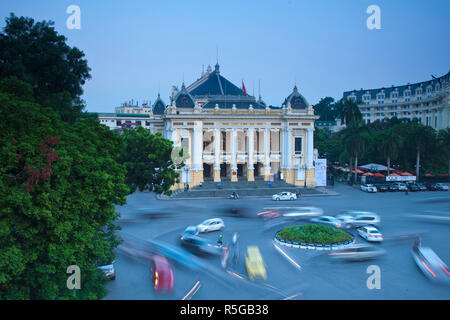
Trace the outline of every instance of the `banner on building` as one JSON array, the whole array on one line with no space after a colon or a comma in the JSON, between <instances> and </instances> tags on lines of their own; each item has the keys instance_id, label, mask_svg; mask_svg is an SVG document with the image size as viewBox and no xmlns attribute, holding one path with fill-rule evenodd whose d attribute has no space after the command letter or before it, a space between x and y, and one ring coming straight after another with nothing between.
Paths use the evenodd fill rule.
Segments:
<instances>
[{"instance_id":1,"label":"banner on building","mask_svg":"<svg viewBox=\"0 0 450 320\"><path fill-rule=\"evenodd\" d=\"M416 176L386 176L386 181L389 182L393 181L398 182L415 181L416 181Z\"/></svg>"},{"instance_id":2,"label":"banner on building","mask_svg":"<svg viewBox=\"0 0 450 320\"><path fill-rule=\"evenodd\" d=\"M327 160L325 159L317 159L315 162L315 185L318 186L326 186L327 184Z\"/></svg>"}]
</instances>

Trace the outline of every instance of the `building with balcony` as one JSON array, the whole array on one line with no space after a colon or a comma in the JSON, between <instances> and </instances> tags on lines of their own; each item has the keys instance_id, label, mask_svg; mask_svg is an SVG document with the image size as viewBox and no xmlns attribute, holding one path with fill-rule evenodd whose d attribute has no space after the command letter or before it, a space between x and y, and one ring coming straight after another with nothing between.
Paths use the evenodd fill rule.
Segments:
<instances>
[{"instance_id":1,"label":"building with balcony","mask_svg":"<svg viewBox=\"0 0 450 320\"><path fill-rule=\"evenodd\" d=\"M364 119L365 123L369 123L386 118L398 117L399 119L406 118L411 120L416 119L423 124L432 127L437 130L448 128L450 124L450 72L438 78L434 77L430 80L413 84L408 84L400 86L393 86L388 88L370 89L363 89L343 92L343 99L351 99L357 102Z\"/></svg>"},{"instance_id":2,"label":"building with balcony","mask_svg":"<svg viewBox=\"0 0 450 320\"><path fill-rule=\"evenodd\" d=\"M214 72L210 66L197 81L186 87L183 82L180 90L174 86L170 98L170 104L166 105L159 96L150 108L146 107L146 113L131 113L138 108L118 109L119 113L99 113L99 121L110 128L120 130L125 127L141 126L172 140L175 146L183 147L190 157L184 161L185 165L180 171L181 181L177 188L186 183L194 186L206 180L220 181L225 180L233 181L263 179L267 181L274 178L281 178L288 183L301 186L315 186L314 175L314 149L313 140L315 116L313 108L299 92L296 85L280 107L266 105L261 98L257 99L221 76L219 64L216 64Z\"/></svg>"}]
</instances>

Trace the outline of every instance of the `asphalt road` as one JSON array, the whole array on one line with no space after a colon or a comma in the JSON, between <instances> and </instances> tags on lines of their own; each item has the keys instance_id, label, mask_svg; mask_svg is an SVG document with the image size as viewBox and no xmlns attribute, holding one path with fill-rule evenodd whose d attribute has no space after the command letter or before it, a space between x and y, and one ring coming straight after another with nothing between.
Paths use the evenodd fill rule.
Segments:
<instances>
[{"instance_id":1,"label":"asphalt road","mask_svg":"<svg viewBox=\"0 0 450 320\"><path fill-rule=\"evenodd\" d=\"M116 280L107 282L107 287L110 291L105 299L231 299L441 299L450 299L450 287L433 283L425 277L415 264L410 253L412 241L378 244L388 252L377 260L347 263L331 261L324 251L306 250L279 246L283 253L275 247L272 241L276 228L267 229L263 220L256 218L241 218L222 216L221 209L232 205L237 207L244 206L250 207L256 212L264 208L280 206L314 206L322 208L326 215L336 215L341 210L362 210L376 212L381 218L380 230L385 238L400 233L426 232L422 238L422 244L431 247L446 264L450 266L450 224L429 223L412 219L406 215L427 210L450 211L450 192L417 192L406 195L402 192L369 194L345 185L337 184L334 189L341 195L303 198L295 201L275 202L267 198L230 200L226 199L196 200L156 200L155 195L150 193L136 193L128 197L128 204L117 208L121 215L119 223L122 227L121 236L130 236L147 241L158 240L180 247L178 238L186 226L197 224L210 217L222 217L226 227L222 232L225 243L230 242L234 230L239 233L240 260L236 266L222 269L219 256L199 256L200 261L205 265L203 270L192 270L183 265L174 264L175 288L172 294L159 294L153 290L148 261L118 253L115 261ZM267 280L263 282L248 281L243 259L245 250L248 245L258 245L267 267ZM381 289L368 289L366 282L369 275L366 268L371 265L378 265L381 271ZM212 232L203 236L215 241L219 232ZM428 200L439 196L443 201ZM356 236L357 242L366 241Z\"/></svg>"}]
</instances>

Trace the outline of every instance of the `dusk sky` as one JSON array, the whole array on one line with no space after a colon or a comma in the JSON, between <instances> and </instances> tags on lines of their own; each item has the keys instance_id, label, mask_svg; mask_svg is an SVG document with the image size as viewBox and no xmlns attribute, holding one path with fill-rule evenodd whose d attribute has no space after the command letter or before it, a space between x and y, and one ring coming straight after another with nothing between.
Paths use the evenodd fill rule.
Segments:
<instances>
[{"instance_id":1,"label":"dusk sky","mask_svg":"<svg viewBox=\"0 0 450 320\"><path fill-rule=\"evenodd\" d=\"M164 101L168 104L172 84L180 87L183 79L187 86L201 76L202 65L215 64L217 47L221 74L238 86L244 81L248 93L258 95L258 83L260 79L262 97L266 103L279 106L292 90L295 82L309 103L315 104L324 96L340 99L344 91L363 88L368 89L424 81L447 73L450 68L450 19L450 0L415 1L409 0L382 1L378 0L312 1L254 1L240 0L174 1L52 0L29 1L21 0L4 0L0 3L1 27L5 25L4 18L12 12L19 16L29 16L37 20L54 20L56 30L67 37L69 45L77 47L85 52L91 71L92 79L85 84L83 97L89 112L113 112L115 107L128 100L155 100L159 89ZM365 24L369 15L365 12L369 5L378 5L381 10L381 30L369 30ZM81 8L81 30L68 30L66 8L73 4Z\"/></svg>"}]
</instances>

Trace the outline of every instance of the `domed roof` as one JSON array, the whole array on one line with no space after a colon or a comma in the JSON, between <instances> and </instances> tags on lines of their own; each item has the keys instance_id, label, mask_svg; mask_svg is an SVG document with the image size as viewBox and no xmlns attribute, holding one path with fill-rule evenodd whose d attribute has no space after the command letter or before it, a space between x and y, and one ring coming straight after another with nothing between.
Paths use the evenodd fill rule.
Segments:
<instances>
[{"instance_id":1,"label":"domed roof","mask_svg":"<svg viewBox=\"0 0 450 320\"><path fill-rule=\"evenodd\" d=\"M308 105L308 103L304 97L298 92L297 86L294 86L293 91L285 100L282 105L286 105L286 108L290 103L291 108L294 109L307 109Z\"/></svg>"},{"instance_id":2,"label":"domed roof","mask_svg":"<svg viewBox=\"0 0 450 320\"><path fill-rule=\"evenodd\" d=\"M182 86L181 91L178 92L174 99L177 108L194 108L194 100L187 90L183 82Z\"/></svg>"},{"instance_id":3,"label":"domed roof","mask_svg":"<svg viewBox=\"0 0 450 320\"><path fill-rule=\"evenodd\" d=\"M164 114L164 113L166 106L165 104L160 97L160 95L158 92L158 96L153 105L153 114Z\"/></svg>"}]
</instances>

